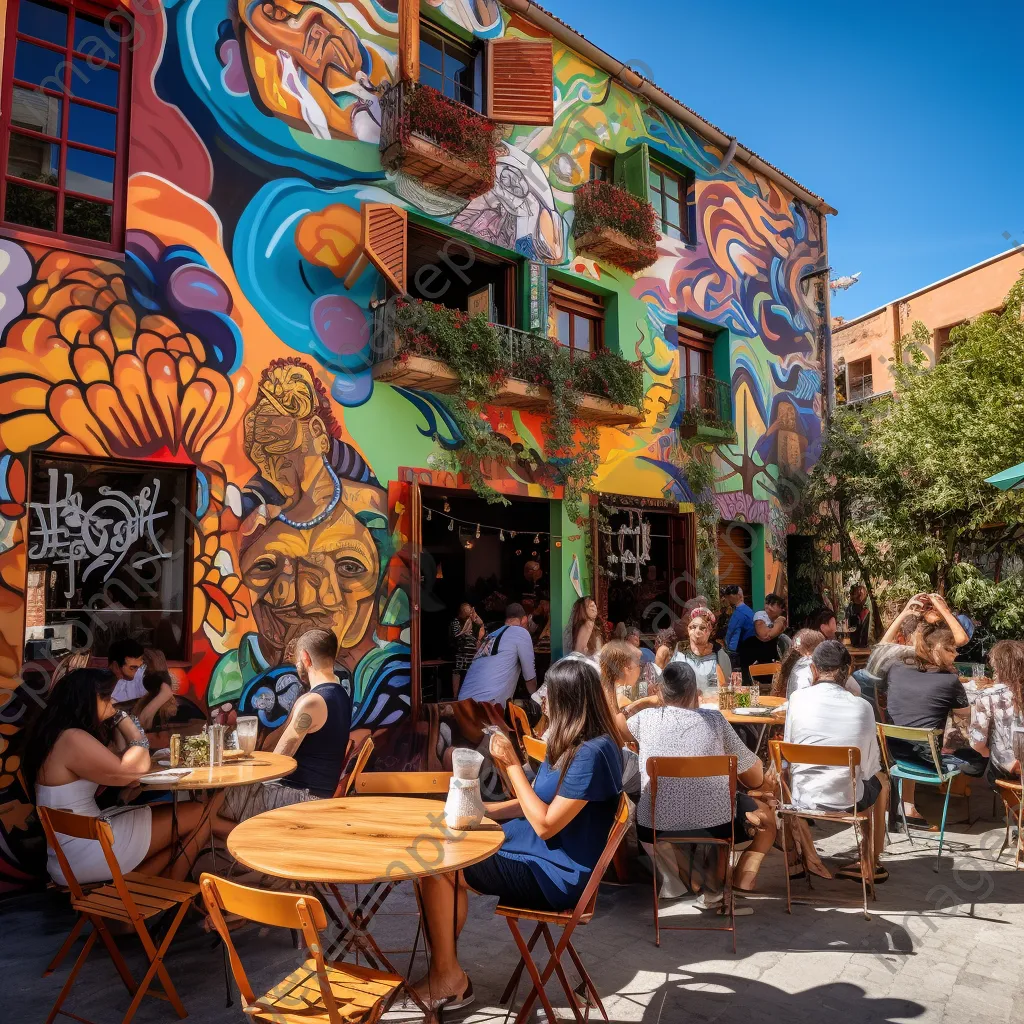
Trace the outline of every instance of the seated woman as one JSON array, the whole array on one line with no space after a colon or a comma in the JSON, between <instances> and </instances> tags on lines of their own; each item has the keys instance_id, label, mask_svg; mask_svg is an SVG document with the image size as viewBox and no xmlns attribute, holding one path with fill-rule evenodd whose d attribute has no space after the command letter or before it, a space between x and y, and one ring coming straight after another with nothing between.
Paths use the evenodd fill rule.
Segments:
<instances>
[{"instance_id":1,"label":"seated woman","mask_svg":"<svg viewBox=\"0 0 1024 1024\"><path fill-rule=\"evenodd\" d=\"M955 665L957 646L953 632L943 626L924 625L914 635L914 657L912 663L893 664L888 673L886 721L897 726L943 731L948 717L955 709L968 709L969 702ZM936 771L928 745L890 738L886 744L892 758L919 764L931 771ZM919 826L931 827L915 806L916 783L903 779L902 786L903 811L908 822ZM971 769L970 774L981 774L981 770Z\"/></svg>"},{"instance_id":2,"label":"seated woman","mask_svg":"<svg viewBox=\"0 0 1024 1024\"><path fill-rule=\"evenodd\" d=\"M715 692L732 677L732 667L729 656L721 646L716 647L712 639L717 618L708 608L696 607L690 614L687 630L688 641L677 643L668 663L681 662L689 665L696 675L698 688L701 693Z\"/></svg>"},{"instance_id":3,"label":"seated woman","mask_svg":"<svg viewBox=\"0 0 1024 1024\"><path fill-rule=\"evenodd\" d=\"M795 636L792 644L781 664L779 672L773 682L771 693L775 696L789 698L795 690L808 686L811 682L811 657L814 651L825 639L824 634L812 629L801 629Z\"/></svg>"},{"instance_id":4,"label":"seated woman","mask_svg":"<svg viewBox=\"0 0 1024 1024\"><path fill-rule=\"evenodd\" d=\"M99 786L126 787L150 771L149 743L128 714L116 710L111 700L116 680L107 670L82 668L71 672L62 679L26 737L24 768L29 789L35 792L37 805L95 817L101 815L95 799ZM208 842L213 827L223 823L200 804L185 801L177 807L177 829L180 836L180 852L172 843L172 808L142 806L113 809L103 814L113 830L115 854L123 872L137 870L150 874L166 873L179 880L186 878L191 863ZM98 843L66 836L60 844L79 883L108 881L112 877ZM53 850L48 853L48 870L55 883L67 884ZM126 746L121 757L108 749L107 742L116 731Z\"/></svg>"},{"instance_id":5,"label":"seated woman","mask_svg":"<svg viewBox=\"0 0 1024 1024\"><path fill-rule=\"evenodd\" d=\"M984 690L973 703L971 715L970 736L971 747L982 756L989 758L987 776L990 782L1002 779L1020 782L1021 764L1014 747L1013 728L1024 726L1024 643L1017 641L999 641L992 649L989 656L996 684Z\"/></svg>"},{"instance_id":6,"label":"seated woman","mask_svg":"<svg viewBox=\"0 0 1024 1024\"><path fill-rule=\"evenodd\" d=\"M148 669L142 679L146 694L137 700L130 713L132 717L145 733L157 726L163 727L173 716L176 709L176 703L174 694L175 686L174 681L169 672Z\"/></svg>"},{"instance_id":7,"label":"seated woman","mask_svg":"<svg viewBox=\"0 0 1024 1024\"><path fill-rule=\"evenodd\" d=\"M760 760L742 742L718 709L699 707L699 687L692 666L682 662L669 662L663 674L661 685L662 706L644 709L629 719L627 726L639 745L642 787L636 820L638 837L653 860L650 781L645 768L649 757L698 757L736 755L739 784L754 791L763 783L764 773ZM666 838L726 838L733 835L737 844L752 841L739 860L732 875L735 890L753 891L761 862L774 843L776 833L775 818L766 803L746 793L738 793L736 807L730 807L727 780L721 777L690 779L666 779L659 781L657 833ZM679 880L680 856L691 848L667 844L659 849L658 867L665 873L661 894L672 899L686 894ZM725 855L720 858L716 889L725 880ZM721 901L721 895L705 896L705 906Z\"/></svg>"},{"instance_id":8,"label":"seated woman","mask_svg":"<svg viewBox=\"0 0 1024 1024\"><path fill-rule=\"evenodd\" d=\"M515 799L486 806L491 817L504 821L505 844L496 855L461 872L466 884L456 883L450 875L430 876L421 879L422 904L432 955L428 973L414 985L426 1005L453 1010L473 1002L472 984L458 960L454 941L467 916L466 885L480 893L497 895L502 903L530 909L567 910L576 905L607 842L621 794L622 761L609 706L594 667L579 657L557 661L546 673L548 714L547 753L532 788L509 739L500 733L491 737L491 755L503 768L515 792ZM453 921L454 901L458 901L458 922Z\"/></svg>"}]
</instances>

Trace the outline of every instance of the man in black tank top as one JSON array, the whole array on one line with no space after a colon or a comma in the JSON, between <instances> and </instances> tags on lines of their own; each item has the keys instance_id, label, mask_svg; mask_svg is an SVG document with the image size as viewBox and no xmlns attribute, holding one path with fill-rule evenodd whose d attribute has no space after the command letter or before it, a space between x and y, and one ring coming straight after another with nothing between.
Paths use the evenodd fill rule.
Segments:
<instances>
[{"instance_id":1,"label":"man in black tank top","mask_svg":"<svg viewBox=\"0 0 1024 1024\"><path fill-rule=\"evenodd\" d=\"M323 628L306 631L295 643L295 663L300 680L310 687L309 691L297 699L276 737L275 752L296 758L297 767L294 773L282 780L282 785L295 789L307 790L312 797L332 797L341 774L351 725L351 701L334 671L339 643L334 633Z\"/></svg>"},{"instance_id":2,"label":"man in black tank top","mask_svg":"<svg viewBox=\"0 0 1024 1024\"><path fill-rule=\"evenodd\" d=\"M314 628L301 635L295 643L295 661L299 678L311 688L296 700L284 724L269 736L263 748L295 758L297 766L293 773L280 781L230 789L225 802L224 816L234 822L240 822L272 808L320 798L332 798L343 769L351 725L352 701L334 671L339 642L332 631Z\"/></svg>"}]
</instances>

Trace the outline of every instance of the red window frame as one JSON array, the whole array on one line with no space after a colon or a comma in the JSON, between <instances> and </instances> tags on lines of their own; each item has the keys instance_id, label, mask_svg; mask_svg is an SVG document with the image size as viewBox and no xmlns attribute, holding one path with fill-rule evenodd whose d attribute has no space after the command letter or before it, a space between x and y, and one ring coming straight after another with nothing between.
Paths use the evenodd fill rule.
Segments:
<instances>
[{"instance_id":1,"label":"red window frame","mask_svg":"<svg viewBox=\"0 0 1024 1024\"><path fill-rule=\"evenodd\" d=\"M131 51L132 27L127 13L119 5L89 2L85 0L45 0L48 4L67 9L67 34L64 47L18 31L18 20L22 0L9 0L4 41L2 89L0 103L0 226L4 233L30 240L59 241L67 247L88 252L116 253L123 251L128 163L129 113L131 90ZM10 137L18 135L59 147L58 184L31 181L8 173ZM69 149L114 158L114 179L111 200L68 189L66 185L66 163ZM5 219L8 182L56 194L55 231L21 224ZM21 41L64 55L64 86L61 92L14 78L16 50ZM58 137L13 124L13 99L15 86L61 99L61 122ZM106 61L96 53L88 54L74 48L76 17L79 13L103 19L113 14L112 24L121 25L120 51L117 63ZM68 196L111 207L111 236L108 242L63 232L65 200ZM116 115L115 150L68 140L72 103ZM118 91L116 107L73 95L72 78L74 58L88 62L91 68L118 71Z\"/></svg>"},{"instance_id":2,"label":"red window frame","mask_svg":"<svg viewBox=\"0 0 1024 1024\"><path fill-rule=\"evenodd\" d=\"M570 349L573 359L579 351L588 355L599 351L604 348L604 324L606 312L602 298L591 293L559 283L550 285L549 296L550 315L554 321L551 336L559 344ZM589 344L588 348L578 348L576 344L576 321L584 321L588 324ZM563 340L558 330L558 314L564 314L568 319L568 340Z\"/></svg>"}]
</instances>

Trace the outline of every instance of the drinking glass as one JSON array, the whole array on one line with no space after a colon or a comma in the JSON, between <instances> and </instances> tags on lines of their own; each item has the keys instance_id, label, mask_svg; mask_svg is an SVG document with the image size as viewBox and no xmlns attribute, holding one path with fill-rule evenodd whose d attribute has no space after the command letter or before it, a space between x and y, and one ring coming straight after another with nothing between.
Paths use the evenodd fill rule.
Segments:
<instances>
[{"instance_id":1,"label":"drinking glass","mask_svg":"<svg viewBox=\"0 0 1024 1024\"><path fill-rule=\"evenodd\" d=\"M236 735L239 749L246 755L252 755L257 744L259 720L257 716L244 716L238 718L236 724Z\"/></svg>"},{"instance_id":2,"label":"drinking glass","mask_svg":"<svg viewBox=\"0 0 1024 1024\"><path fill-rule=\"evenodd\" d=\"M985 677L985 663L972 663L972 676L975 680L979 680Z\"/></svg>"}]
</instances>

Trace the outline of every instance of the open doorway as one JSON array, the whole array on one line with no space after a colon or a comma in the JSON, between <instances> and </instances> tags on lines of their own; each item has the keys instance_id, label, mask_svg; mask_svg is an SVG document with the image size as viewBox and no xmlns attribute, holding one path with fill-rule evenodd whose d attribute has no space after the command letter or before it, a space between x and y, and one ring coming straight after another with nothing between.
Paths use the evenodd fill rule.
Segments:
<instances>
[{"instance_id":1,"label":"open doorway","mask_svg":"<svg viewBox=\"0 0 1024 1024\"><path fill-rule=\"evenodd\" d=\"M549 503L544 499L511 498L510 506L492 505L474 495L423 487L422 492L422 532L420 621L422 700L429 702L452 698L452 681L458 650L451 631L464 601L474 609L481 622L471 627L475 635L481 624L486 633L504 623L506 605L520 602L530 617L539 680L550 661L550 553L553 540L549 533Z\"/></svg>"},{"instance_id":2,"label":"open doorway","mask_svg":"<svg viewBox=\"0 0 1024 1024\"><path fill-rule=\"evenodd\" d=\"M598 556L600 579L598 601L602 617L614 625L636 626L649 644L653 645L656 634L670 625L672 617L680 614L684 603L696 594L695 567L695 538L693 513L680 513L676 502L608 496L601 499Z\"/></svg>"},{"instance_id":3,"label":"open doorway","mask_svg":"<svg viewBox=\"0 0 1024 1024\"><path fill-rule=\"evenodd\" d=\"M516 263L470 245L460 239L449 237L412 224L408 231L408 290L411 297L437 303L451 309L458 309L474 315L483 312L489 322L515 327L516 291Z\"/></svg>"}]
</instances>

